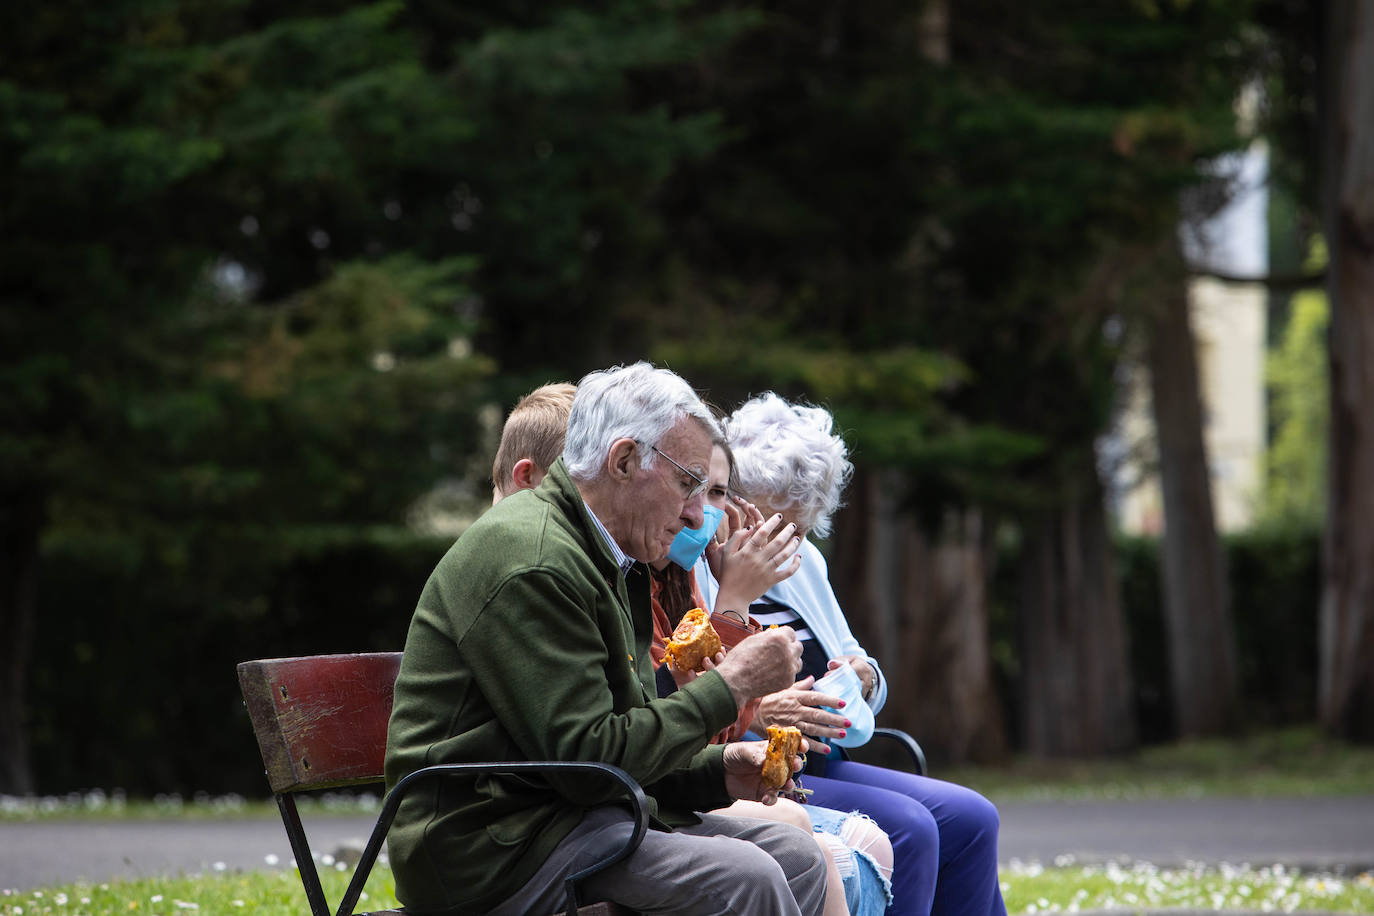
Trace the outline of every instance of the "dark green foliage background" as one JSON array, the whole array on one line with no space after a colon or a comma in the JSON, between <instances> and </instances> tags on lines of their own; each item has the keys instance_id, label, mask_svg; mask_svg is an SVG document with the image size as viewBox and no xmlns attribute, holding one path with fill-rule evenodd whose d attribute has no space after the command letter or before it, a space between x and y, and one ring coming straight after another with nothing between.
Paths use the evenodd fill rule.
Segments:
<instances>
[{"instance_id":1,"label":"dark green foliage background","mask_svg":"<svg viewBox=\"0 0 1374 916\"><path fill-rule=\"evenodd\" d=\"M54 544L44 554L42 585L52 606L77 609L77 613L45 615L40 622L32 702L33 758L39 792L64 792L74 788L121 788L140 797L169 792L265 794L265 780L235 676L236 663L253 658L402 649L413 605L430 571L450 541L380 531L322 539L315 544L294 546L267 537L240 545L218 568L190 567L165 554L142 553L115 539L75 539Z\"/></svg>"}]
</instances>

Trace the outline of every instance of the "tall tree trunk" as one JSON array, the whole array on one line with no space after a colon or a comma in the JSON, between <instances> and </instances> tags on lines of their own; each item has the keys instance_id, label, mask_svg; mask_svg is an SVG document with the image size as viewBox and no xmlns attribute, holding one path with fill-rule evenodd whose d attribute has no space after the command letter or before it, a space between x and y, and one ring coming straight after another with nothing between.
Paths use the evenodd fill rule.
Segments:
<instances>
[{"instance_id":1,"label":"tall tree trunk","mask_svg":"<svg viewBox=\"0 0 1374 916\"><path fill-rule=\"evenodd\" d=\"M836 576L843 604L856 631L871 634L870 651L883 660L890 687L884 722L912 733L934 759L947 762L992 761L1004 757L1007 748L1004 715L993 683L986 596L987 575L981 513L971 509L947 516L932 541L909 514L901 511L898 496L907 489L902 473L894 470L858 471L850 489L850 508L837 518ZM950 62L950 12L948 0L925 0L910 20L913 50L929 63L942 67Z\"/></svg>"},{"instance_id":2,"label":"tall tree trunk","mask_svg":"<svg viewBox=\"0 0 1374 916\"><path fill-rule=\"evenodd\" d=\"M1323 582L1319 627L1319 715L1325 727L1345 738L1374 743L1374 0L1336 0L1330 4L1326 36L1327 82L1321 123L1324 173L1324 215L1330 254L1328 289L1331 304L1330 441L1329 503L1324 537Z\"/></svg>"},{"instance_id":3,"label":"tall tree trunk","mask_svg":"<svg viewBox=\"0 0 1374 916\"><path fill-rule=\"evenodd\" d=\"M989 761L1001 758L1006 750L1004 719L992 679L986 597L986 567L980 514L973 509L950 515L933 541L898 504L906 485L901 472L858 470L848 492L849 506L837 517L832 578L856 636L882 664L889 683L889 699L881 717L884 724L910 731L933 757L944 762Z\"/></svg>"},{"instance_id":4,"label":"tall tree trunk","mask_svg":"<svg viewBox=\"0 0 1374 916\"><path fill-rule=\"evenodd\" d=\"M1022 733L1026 750L1038 756L1090 756L1133 748L1137 739L1126 631L1102 491L1091 465L1081 475L1093 483L1069 494L1064 503L1028 520L1020 561L1020 584Z\"/></svg>"},{"instance_id":5,"label":"tall tree trunk","mask_svg":"<svg viewBox=\"0 0 1374 916\"><path fill-rule=\"evenodd\" d=\"M0 794L27 795L35 790L29 758L29 739L27 725L28 677L36 614L36 589L39 538L44 520L44 499L36 490L6 492L0 504L0 667L0 754Z\"/></svg>"},{"instance_id":6,"label":"tall tree trunk","mask_svg":"<svg viewBox=\"0 0 1374 916\"><path fill-rule=\"evenodd\" d=\"M1199 373L1181 253L1170 244L1157 306L1149 316L1147 355L1159 456L1159 473L1163 495L1164 522L1162 575L1165 619L1176 728L1181 736L1215 735L1234 725L1238 684L1234 632L1231 621L1223 556L1216 529L1204 435Z\"/></svg>"}]
</instances>

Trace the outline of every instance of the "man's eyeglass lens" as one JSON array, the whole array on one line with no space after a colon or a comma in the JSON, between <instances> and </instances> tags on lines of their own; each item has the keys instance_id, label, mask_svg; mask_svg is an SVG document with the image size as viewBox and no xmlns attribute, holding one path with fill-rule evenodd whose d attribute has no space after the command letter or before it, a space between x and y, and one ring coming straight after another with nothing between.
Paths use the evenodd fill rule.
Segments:
<instances>
[{"instance_id":1,"label":"man's eyeglass lens","mask_svg":"<svg viewBox=\"0 0 1374 916\"><path fill-rule=\"evenodd\" d=\"M684 480L683 485L687 491L684 498L690 500L705 492L709 486L709 480L704 480L685 468L679 463L656 446L650 445L651 449L667 460L693 482L689 486Z\"/></svg>"}]
</instances>

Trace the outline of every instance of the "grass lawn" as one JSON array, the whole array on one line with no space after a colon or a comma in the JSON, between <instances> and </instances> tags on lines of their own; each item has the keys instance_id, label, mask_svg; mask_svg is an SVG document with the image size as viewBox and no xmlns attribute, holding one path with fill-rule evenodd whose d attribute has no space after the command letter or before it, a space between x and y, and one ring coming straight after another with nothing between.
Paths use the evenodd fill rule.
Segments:
<instances>
[{"instance_id":1,"label":"grass lawn","mask_svg":"<svg viewBox=\"0 0 1374 916\"><path fill-rule=\"evenodd\" d=\"M255 872L212 874L200 877L158 878L108 882L97 885L77 884L18 893L0 891L0 916L130 916L173 916L196 913L218 916L240 913L258 916L302 916L310 911L295 868ZM370 879L359 908L366 910L396 906L390 871L379 867ZM337 905L351 874L323 867L321 877L330 904Z\"/></svg>"},{"instance_id":2,"label":"grass lawn","mask_svg":"<svg viewBox=\"0 0 1374 916\"><path fill-rule=\"evenodd\" d=\"M1123 913L1165 909L1218 909L1260 912L1305 912L1374 913L1374 875L1299 874L1279 867L1170 870L1139 864L1133 867L1021 867L1004 870L1000 879L1009 914L1111 910ZM298 916L308 910L295 869L67 886L22 893L0 892L0 916L103 916L254 913L258 916ZM370 878L362 905L379 909L395 905L391 872L381 866ZM329 901L338 903L350 874L325 866L322 875Z\"/></svg>"},{"instance_id":3,"label":"grass lawn","mask_svg":"<svg viewBox=\"0 0 1374 916\"><path fill-rule=\"evenodd\" d=\"M1161 869L1143 862L1127 868L1110 863L1105 866L1044 868L1034 865L1004 869L1000 877L1008 913L1075 912L1086 910L1119 910L1127 913L1145 910L1188 909L1276 912L1309 912L1374 913L1374 873L1351 875L1297 873L1279 866L1259 868L1223 866L1219 868Z\"/></svg>"}]
</instances>

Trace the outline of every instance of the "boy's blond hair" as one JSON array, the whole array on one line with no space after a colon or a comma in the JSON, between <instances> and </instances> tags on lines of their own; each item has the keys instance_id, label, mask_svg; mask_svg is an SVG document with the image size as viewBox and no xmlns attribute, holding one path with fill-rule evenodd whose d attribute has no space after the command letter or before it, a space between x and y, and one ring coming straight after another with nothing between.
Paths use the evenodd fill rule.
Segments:
<instances>
[{"instance_id":1,"label":"boy's blond hair","mask_svg":"<svg viewBox=\"0 0 1374 916\"><path fill-rule=\"evenodd\" d=\"M506 419L492 469L493 484L498 494L507 495L515 463L527 457L545 473L563 452L569 415L576 390L573 384L562 382L546 384L535 389L521 398Z\"/></svg>"}]
</instances>

